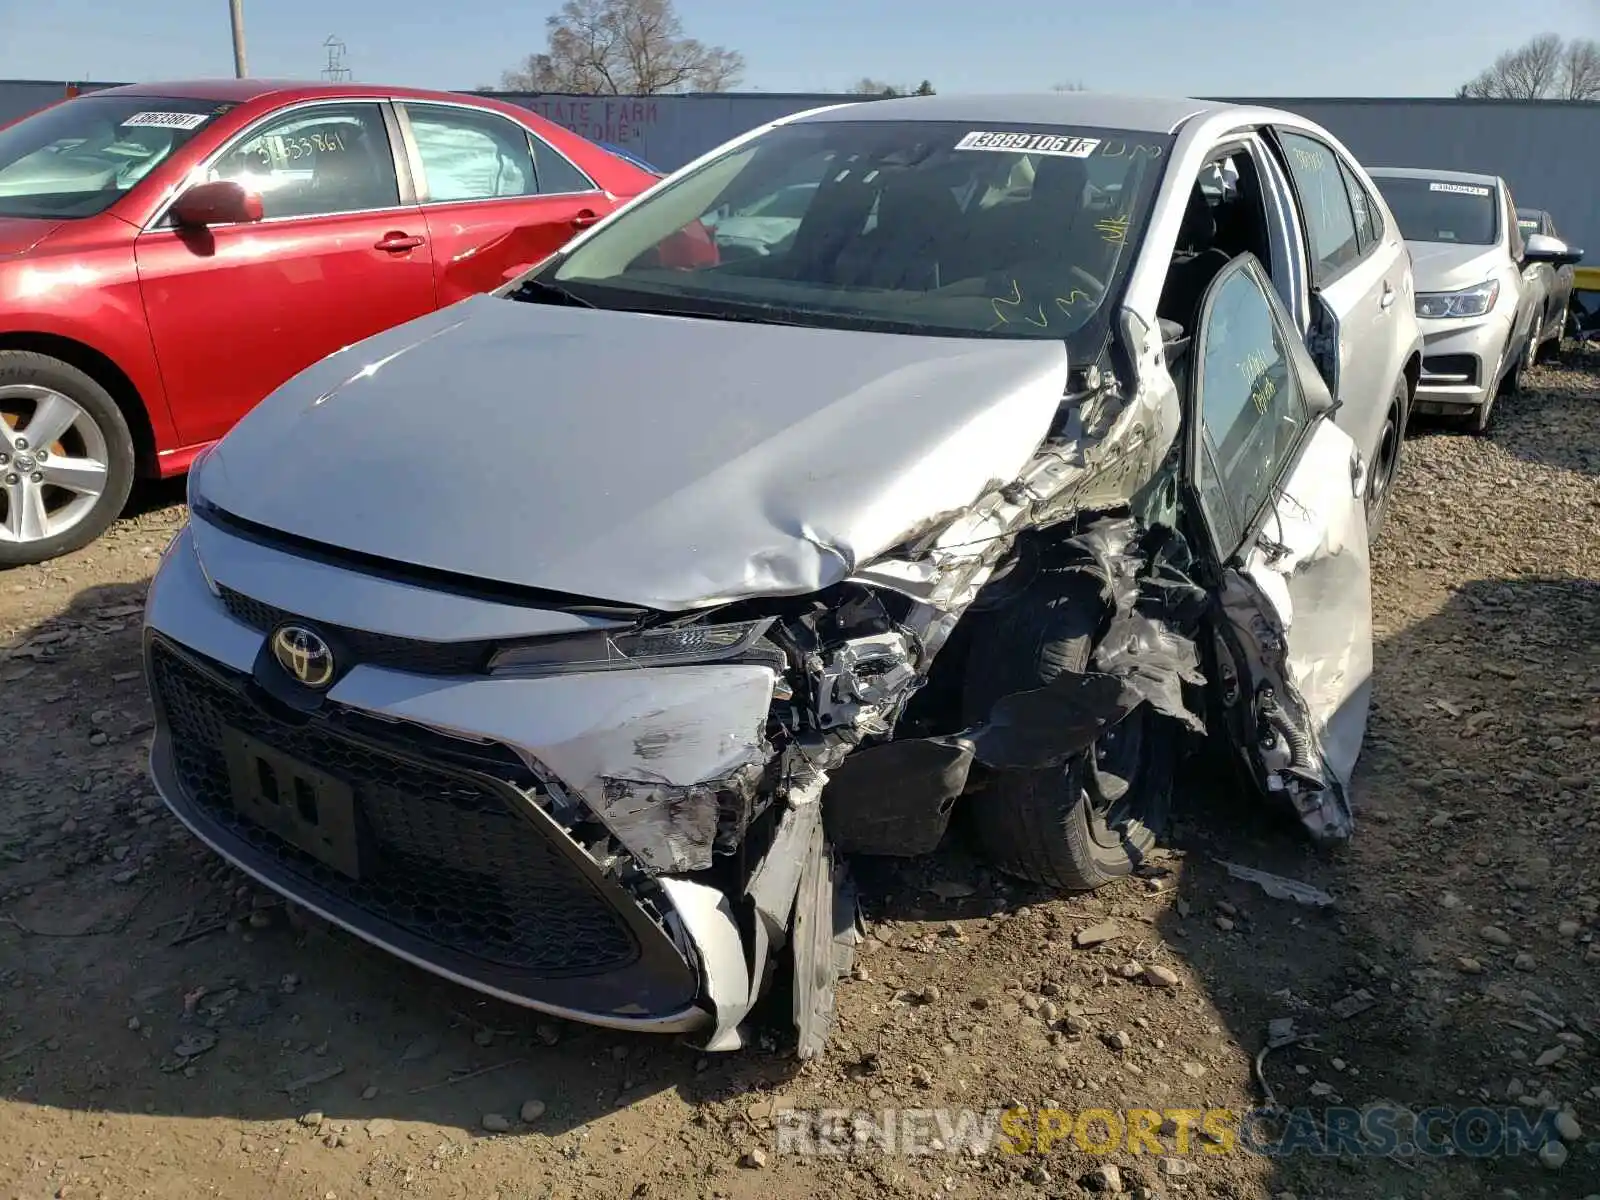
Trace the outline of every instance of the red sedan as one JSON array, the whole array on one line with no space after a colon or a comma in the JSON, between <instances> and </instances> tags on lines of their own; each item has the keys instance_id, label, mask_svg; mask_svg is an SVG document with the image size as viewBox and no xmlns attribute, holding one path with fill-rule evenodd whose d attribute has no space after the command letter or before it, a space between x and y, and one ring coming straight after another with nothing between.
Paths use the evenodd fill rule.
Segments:
<instances>
[{"instance_id":1,"label":"red sedan","mask_svg":"<svg viewBox=\"0 0 1600 1200\"><path fill-rule=\"evenodd\" d=\"M118 515L135 477L176 475L258 401L305 367L342 347L503 282L510 272L548 256L581 229L656 182L656 177L515 105L479 97L367 86L283 84L247 80L130 86L95 92L51 107L0 130L0 566L43 561L90 543Z\"/></svg>"}]
</instances>

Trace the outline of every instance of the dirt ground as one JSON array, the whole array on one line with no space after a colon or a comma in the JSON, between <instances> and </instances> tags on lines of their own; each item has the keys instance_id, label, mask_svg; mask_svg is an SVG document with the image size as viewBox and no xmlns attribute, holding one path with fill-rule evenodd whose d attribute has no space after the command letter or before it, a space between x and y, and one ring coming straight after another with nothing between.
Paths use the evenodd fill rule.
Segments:
<instances>
[{"instance_id":1,"label":"dirt ground","mask_svg":"<svg viewBox=\"0 0 1600 1200\"><path fill-rule=\"evenodd\" d=\"M1572 1200L1600 1192L1600 535L1600 352L1535 373L1536 394L1505 400L1487 440L1426 426L1413 434L1376 572L1377 669L1371 729L1358 782L1359 834L1344 852L1315 856L1289 824L1197 783L1185 787L1172 850L1151 873L1087 898L1030 894L984 872L956 844L925 862L858 864L872 937L855 979L842 985L840 1030L829 1056L801 1070L773 1043L708 1058L678 1043L555 1024L453 987L288 911L194 843L154 796L144 774L150 715L137 655L141 597L159 551L182 520L181 488L160 488L98 545L64 560L0 577L0 1197L608 1197L1145 1196L1384 1200L1482 1196ZM1252 1063L1281 1017L1318 1040L1272 1051L1262 1070L1281 1104L1564 1110L1562 1147L1513 1157L1268 1157L1161 1139L1168 1153L1088 1155L1069 1139L1047 1155L889 1154L870 1140L852 1157L780 1154L772 1125L780 1110L1032 1106L1250 1109L1263 1101ZM1296 905L1227 875L1219 859L1276 872L1327 890L1332 908ZM1109 919L1115 936L1082 948L1078 934Z\"/></svg>"}]
</instances>

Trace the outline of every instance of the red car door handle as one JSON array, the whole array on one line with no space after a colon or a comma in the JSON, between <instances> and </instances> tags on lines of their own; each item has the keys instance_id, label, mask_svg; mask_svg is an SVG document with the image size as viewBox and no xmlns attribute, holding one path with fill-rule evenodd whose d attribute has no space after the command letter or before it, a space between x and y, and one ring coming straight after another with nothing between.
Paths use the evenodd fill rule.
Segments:
<instances>
[{"instance_id":1,"label":"red car door handle","mask_svg":"<svg viewBox=\"0 0 1600 1200\"><path fill-rule=\"evenodd\" d=\"M584 209L573 217L571 223L572 227L576 229L582 229L597 223L602 217L590 209Z\"/></svg>"},{"instance_id":2,"label":"red car door handle","mask_svg":"<svg viewBox=\"0 0 1600 1200\"><path fill-rule=\"evenodd\" d=\"M375 244L375 248L388 252L401 252L413 249L424 244L424 238L407 234L403 232L396 231L388 233Z\"/></svg>"}]
</instances>

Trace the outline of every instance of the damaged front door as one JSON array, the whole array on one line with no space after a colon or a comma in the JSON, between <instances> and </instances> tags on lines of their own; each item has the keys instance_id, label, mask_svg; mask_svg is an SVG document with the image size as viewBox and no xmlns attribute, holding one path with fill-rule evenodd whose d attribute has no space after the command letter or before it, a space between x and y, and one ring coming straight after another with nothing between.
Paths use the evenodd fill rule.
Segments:
<instances>
[{"instance_id":1,"label":"damaged front door","mask_svg":"<svg viewBox=\"0 0 1600 1200\"><path fill-rule=\"evenodd\" d=\"M1351 834L1350 780L1365 732L1372 661L1370 574L1360 459L1354 442L1328 418L1335 402L1258 261L1248 253L1235 258L1207 288L1193 349L1185 473L1191 505L1197 509L1219 585L1214 668L1222 717L1251 777L1268 796L1289 801L1318 839L1342 840Z\"/></svg>"}]
</instances>

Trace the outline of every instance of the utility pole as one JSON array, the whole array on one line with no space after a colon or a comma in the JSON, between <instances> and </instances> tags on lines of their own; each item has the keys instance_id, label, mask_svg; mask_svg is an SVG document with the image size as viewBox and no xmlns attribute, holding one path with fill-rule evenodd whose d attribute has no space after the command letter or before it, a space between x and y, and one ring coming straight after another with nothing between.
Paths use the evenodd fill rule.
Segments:
<instances>
[{"instance_id":1,"label":"utility pole","mask_svg":"<svg viewBox=\"0 0 1600 1200\"><path fill-rule=\"evenodd\" d=\"M242 79L247 76L247 71L242 0L229 0L232 31L232 38L236 77Z\"/></svg>"},{"instance_id":2,"label":"utility pole","mask_svg":"<svg viewBox=\"0 0 1600 1200\"><path fill-rule=\"evenodd\" d=\"M346 46L336 35L330 35L323 44L327 51L327 64L321 73L323 78L331 82L349 82L352 77L351 69L345 64Z\"/></svg>"}]
</instances>

